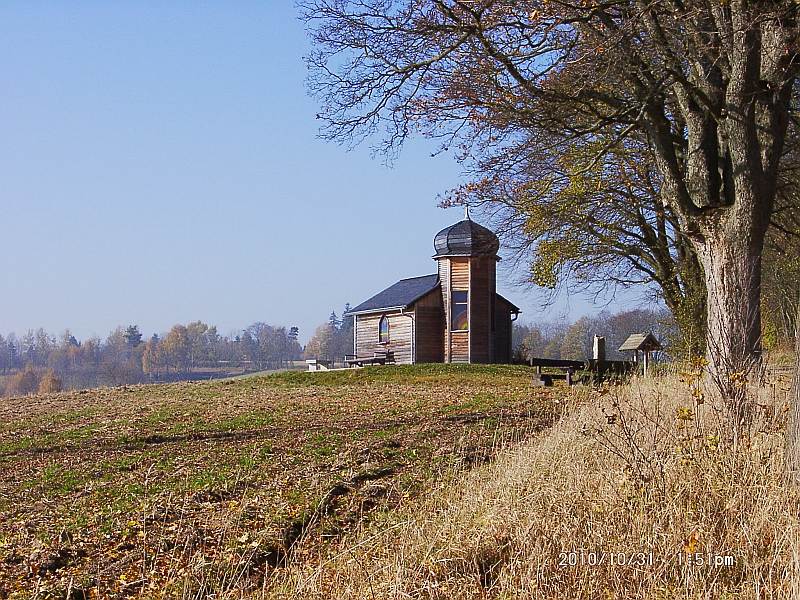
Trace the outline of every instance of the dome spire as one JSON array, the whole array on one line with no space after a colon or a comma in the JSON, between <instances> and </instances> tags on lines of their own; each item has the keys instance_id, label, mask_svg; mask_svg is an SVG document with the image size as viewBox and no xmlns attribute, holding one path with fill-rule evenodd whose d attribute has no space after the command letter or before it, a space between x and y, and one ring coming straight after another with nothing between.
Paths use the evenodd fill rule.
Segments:
<instances>
[{"instance_id":1,"label":"dome spire","mask_svg":"<svg viewBox=\"0 0 800 600\"><path fill-rule=\"evenodd\" d=\"M490 256L495 257L499 248L499 241L497 236L491 231L472 220L469 213L469 205L464 204L464 219L440 231L434 238L435 257L454 256L465 256L469 257L480 256Z\"/></svg>"}]
</instances>

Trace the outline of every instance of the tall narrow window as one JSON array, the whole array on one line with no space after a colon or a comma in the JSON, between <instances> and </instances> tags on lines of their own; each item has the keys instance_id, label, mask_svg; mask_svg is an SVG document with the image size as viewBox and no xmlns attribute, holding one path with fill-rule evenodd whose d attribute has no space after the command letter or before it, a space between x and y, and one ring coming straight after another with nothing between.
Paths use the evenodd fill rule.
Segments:
<instances>
[{"instance_id":1,"label":"tall narrow window","mask_svg":"<svg viewBox=\"0 0 800 600\"><path fill-rule=\"evenodd\" d=\"M381 318L379 322L379 343L389 343L389 321L388 317L384 315Z\"/></svg>"},{"instance_id":2,"label":"tall narrow window","mask_svg":"<svg viewBox=\"0 0 800 600\"><path fill-rule=\"evenodd\" d=\"M451 330L456 331L466 331L469 329L468 308L468 291L453 291L451 296L452 300L451 309Z\"/></svg>"}]
</instances>

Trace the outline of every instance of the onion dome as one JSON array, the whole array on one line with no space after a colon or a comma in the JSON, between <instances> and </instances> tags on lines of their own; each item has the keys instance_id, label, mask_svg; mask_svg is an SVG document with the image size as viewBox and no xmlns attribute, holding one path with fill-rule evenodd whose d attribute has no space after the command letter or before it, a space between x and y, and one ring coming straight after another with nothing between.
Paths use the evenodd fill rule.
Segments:
<instances>
[{"instance_id":1,"label":"onion dome","mask_svg":"<svg viewBox=\"0 0 800 600\"><path fill-rule=\"evenodd\" d=\"M434 238L435 258L447 256L489 256L496 257L499 249L499 239L492 231L472 221L467 207L465 211L465 219L440 231Z\"/></svg>"}]
</instances>

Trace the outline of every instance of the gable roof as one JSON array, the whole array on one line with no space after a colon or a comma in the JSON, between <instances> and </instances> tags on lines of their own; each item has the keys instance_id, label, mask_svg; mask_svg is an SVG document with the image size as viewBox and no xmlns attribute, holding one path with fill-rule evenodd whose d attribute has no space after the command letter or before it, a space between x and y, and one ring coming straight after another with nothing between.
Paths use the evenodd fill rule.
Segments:
<instances>
[{"instance_id":1,"label":"gable roof","mask_svg":"<svg viewBox=\"0 0 800 600\"><path fill-rule=\"evenodd\" d=\"M521 311L519 308L507 299L498 293L495 293L496 297L510 306L511 312L519 314Z\"/></svg>"},{"instance_id":2,"label":"gable roof","mask_svg":"<svg viewBox=\"0 0 800 600\"><path fill-rule=\"evenodd\" d=\"M619 348L619 351L627 351L642 350L646 351L661 350L662 346L654 336L650 333L631 334Z\"/></svg>"},{"instance_id":3,"label":"gable roof","mask_svg":"<svg viewBox=\"0 0 800 600\"><path fill-rule=\"evenodd\" d=\"M403 279L375 295L346 313L349 314L363 313L391 309L401 309L407 307L439 286L439 278L437 273L425 276Z\"/></svg>"}]
</instances>

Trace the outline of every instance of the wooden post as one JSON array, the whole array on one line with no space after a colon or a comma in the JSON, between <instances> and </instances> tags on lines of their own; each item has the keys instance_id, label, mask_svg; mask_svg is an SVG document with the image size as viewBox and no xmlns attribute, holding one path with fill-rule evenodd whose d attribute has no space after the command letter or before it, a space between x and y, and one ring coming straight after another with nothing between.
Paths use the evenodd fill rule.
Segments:
<instances>
[{"instance_id":1,"label":"wooden post","mask_svg":"<svg viewBox=\"0 0 800 600\"><path fill-rule=\"evenodd\" d=\"M593 359L599 362L604 361L606 357L605 338L594 334L593 343Z\"/></svg>"},{"instance_id":2,"label":"wooden post","mask_svg":"<svg viewBox=\"0 0 800 600\"><path fill-rule=\"evenodd\" d=\"M573 384L572 378L573 374L573 370L572 368L568 368L566 372L566 380L567 386L572 386Z\"/></svg>"}]
</instances>

